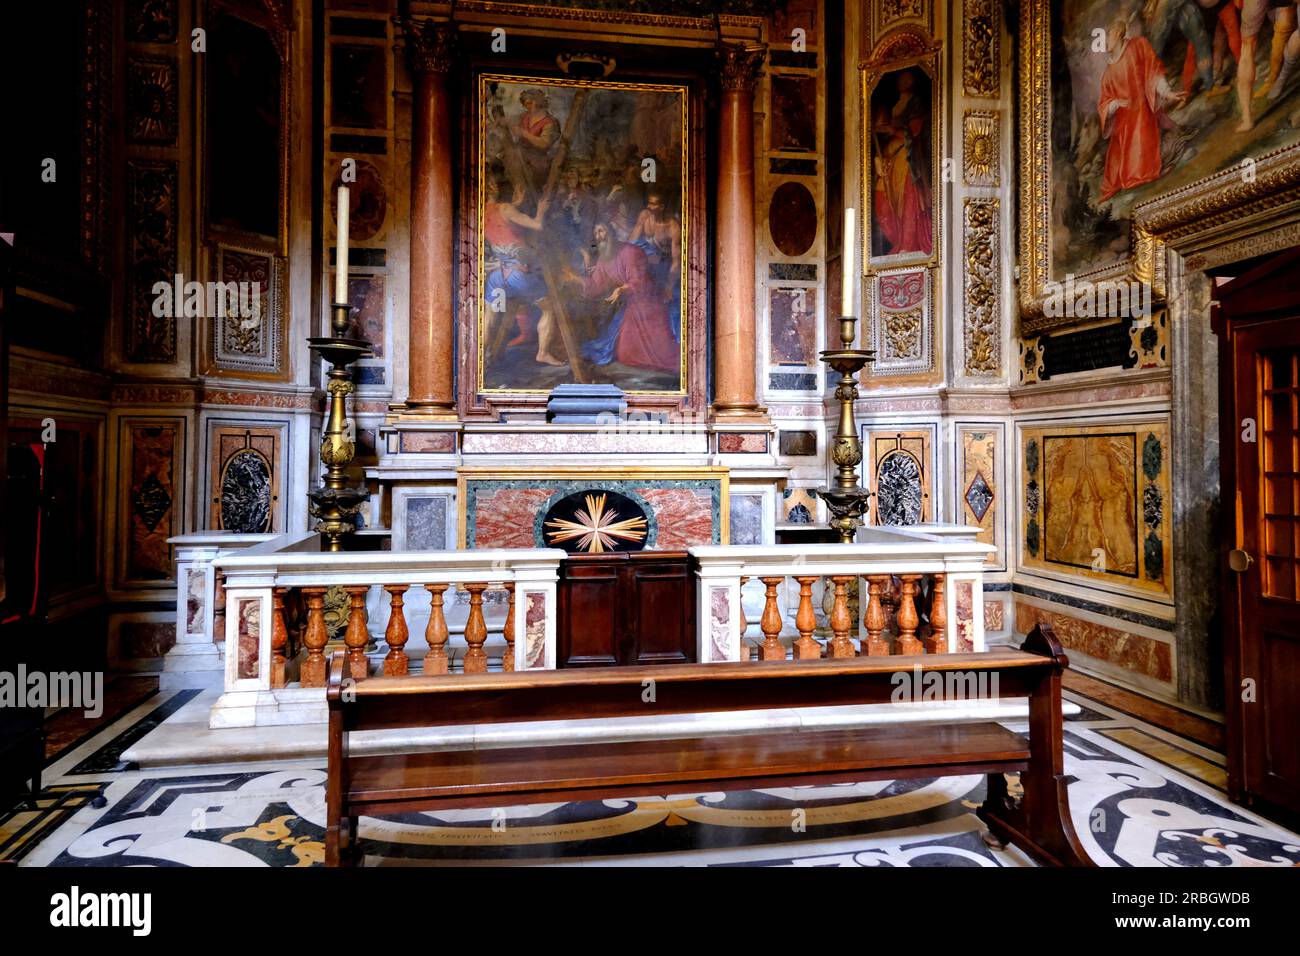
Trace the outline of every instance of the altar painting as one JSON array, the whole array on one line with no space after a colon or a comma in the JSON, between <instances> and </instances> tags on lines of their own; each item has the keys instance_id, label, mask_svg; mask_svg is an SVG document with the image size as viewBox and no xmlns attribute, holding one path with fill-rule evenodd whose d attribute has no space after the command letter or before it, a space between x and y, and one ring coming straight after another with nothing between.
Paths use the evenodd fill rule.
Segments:
<instances>
[{"instance_id":1,"label":"altar painting","mask_svg":"<svg viewBox=\"0 0 1300 956\"><path fill-rule=\"evenodd\" d=\"M571 81L485 74L479 80L478 155L478 363L483 392L536 394L566 383L610 383L630 393L685 393L686 330L683 313L689 264L683 261L688 226L686 117L687 91L685 86Z\"/></svg>"},{"instance_id":2,"label":"altar painting","mask_svg":"<svg viewBox=\"0 0 1300 956\"><path fill-rule=\"evenodd\" d=\"M1200 186L1216 175L1231 176L1222 185L1240 187L1247 196L1255 186L1255 164L1268 154L1300 144L1300 30L1296 4L1247 0L1160 0L1139 4L1126 0L1028 0L1021 12L1022 95L1020 104L1022 135L1027 146L1021 183L1023 296L1025 309L1036 314L1048 282L1064 282L1068 275L1154 280L1159 296L1161 279L1156 244L1146 240L1143 204ZM1040 320L1034 315L1034 330L1069 322Z\"/></svg>"}]
</instances>

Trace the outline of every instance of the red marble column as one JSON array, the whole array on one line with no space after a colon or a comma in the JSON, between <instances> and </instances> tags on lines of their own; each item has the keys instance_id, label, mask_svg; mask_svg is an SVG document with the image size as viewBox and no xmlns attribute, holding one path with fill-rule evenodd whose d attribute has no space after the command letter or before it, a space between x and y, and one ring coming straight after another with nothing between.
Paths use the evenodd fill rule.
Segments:
<instances>
[{"instance_id":1,"label":"red marble column","mask_svg":"<svg viewBox=\"0 0 1300 956\"><path fill-rule=\"evenodd\" d=\"M434 414L454 412L453 361L455 315L452 280L453 254L452 102L449 78L453 63L455 29L451 23L415 19L402 21L414 84L412 108L410 243L409 386L406 409L416 413Z\"/></svg>"},{"instance_id":2,"label":"red marble column","mask_svg":"<svg viewBox=\"0 0 1300 956\"><path fill-rule=\"evenodd\" d=\"M767 51L763 44L723 43L718 46L721 93L719 117L718 176L716 214L716 260L714 340L714 416L754 417L761 413L756 401L756 332L754 208L755 201L754 136L754 95Z\"/></svg>"}]
</instances>

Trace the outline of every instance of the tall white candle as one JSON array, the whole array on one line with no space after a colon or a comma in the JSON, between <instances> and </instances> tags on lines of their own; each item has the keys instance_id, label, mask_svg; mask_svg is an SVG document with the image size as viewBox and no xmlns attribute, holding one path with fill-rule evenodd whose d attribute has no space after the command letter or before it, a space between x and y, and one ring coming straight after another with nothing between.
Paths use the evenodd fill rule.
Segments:
<instances>
[{"instance_id":1,"label":"tall white candle","mask_svg":"<svg viewBox=\"0 0 1300 956\"><path fill-rule=\"evenodd\" d=\"M853 315L853 297L856 263L856 210L850 207L845 209L843 240L842 273L842 301L841 316Z\"/></svg>"},{"instance_id":2,"label":"tall white candle","mask_svg":"<svg viewBox=\"0 0 1300 956\"><path fill-rule=\"evenodd\" d=\"M348 246L350 211L350 199L349 188L345 185L339 185L337 195L337 230L335 287L334 304L348 303L347 281L348 273Z\"/></svg>"}]
</instances>

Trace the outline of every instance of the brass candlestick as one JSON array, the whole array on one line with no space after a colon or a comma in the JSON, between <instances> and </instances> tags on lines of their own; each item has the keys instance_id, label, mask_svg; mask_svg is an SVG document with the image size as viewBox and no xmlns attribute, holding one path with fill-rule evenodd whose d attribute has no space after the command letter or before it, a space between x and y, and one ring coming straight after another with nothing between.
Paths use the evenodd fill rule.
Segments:
<instances>
[{"instance_id":1,"label":"brass candlestick","mask_svg":"<svg viewBox=\"0 0 1300 956\"><path fill-rule=\"evenodd\" d=\"M309 492L312 516L318 519L316 530L322 535L322 550L343 551L345 537L356 530L356 515L370 495L364 487L349 487L346 471L355 454L355 446L346 413L346 396L354 391L350 366L358 360L373 353L366 340L346 338L351 308L346 302L332 305L331 336L308 338L309 348L331 365L326 386L329 400L327 422L321 438L320 458L327 470L322 484Z\"/></svg>"},{"instance_id":2,"label":"brass candlestick","mask_svg":"<svg viewBox=\"0 0 1300 956\"><path fill-rule=\"evenodd\" d=\"M841 543L852 543L863 516L868 510L871 493L858 484L857 468L863 457L854 419L854 404L858 394L855 376L866 365L874 360L874 350L852 349L855 336L856 317L843 315L840 319L841 348L820 352L821 360L841 375L834 395L840 403L839 421L832 445L831 459L837 466L836 476L831 487L816 490L816 494L825 501L832 515L830 526L839 533Z\"/></svg>"}]
</instances>

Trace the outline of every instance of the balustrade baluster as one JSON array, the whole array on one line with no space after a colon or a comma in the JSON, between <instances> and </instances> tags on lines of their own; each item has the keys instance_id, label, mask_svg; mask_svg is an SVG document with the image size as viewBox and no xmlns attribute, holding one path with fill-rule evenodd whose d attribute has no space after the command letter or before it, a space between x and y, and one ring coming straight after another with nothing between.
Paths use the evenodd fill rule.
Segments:
<instances>
[{"instance_id":1,"label":"balustrade baluster","mask_svg":"<svg viewBox=\"0 0 1300 956\"><path fill-rule=\"evenodd\" d=\"M305 587L302 589L307 605L307 624L303 640L307 655L300 668L300 685L305 688L326 686L327 663L323 650L328 640L328 632L325 621L324 600L327 587Z\"/></svg>"},{"instance_id":2,"label":"balustrade baluster","mask_svg":"<svg viewBox=\"0 0 1300 956\"><path fill-rule=\"evenodd\" d=\"M897 622L899 632L897 646L898 653L906 655L923 653L923 645L916 635L919 619L915 605L915 597L917 586L921 576L916 574L900 575L901 582Z\"/></svg>"},{"instance_id":3,"label":"balustrade baluster","mask_svg":"<svg viewBox=\"0 0 1300 956\"><path fill-rule=\"evenodd\" d=\"M745 613L744 604L744 585L750 578L743 575L740 579L739 600L739 621L738 660L747 661L751 659L751 650L746 641L746 635L748 624Z\"/></svg>"},{"instance_id":4,"label":"balustrade baluster","mask_svg":"<svg viewBox=\"0 0 1300 956\"><path fill-rule=\"evenodd\" d=\"M515 615L516 611L515 592L515 585L512 581L503 585L508 595L508 610L503 629L506 647L503 657L502 666L502 671L515 671Z\"/></svg>"},{"instance_id":5,"label":"balustrade baluster","mask_svg":"<svg viewBox=\"0 0 1300 956\"><path fill-rule=\"evenodd\" d=\"M941 574L935 574L932 579L930 617L931 633L925 642L926 652L939 654L948 652L946 630L945 576Z\"/></svg>"},{"instance_id":6,"label":"balustrade baluster","mask_svg":"<svg viewBox=\"0 0 1300 956\"><path fill-rule=\"evenodd\" d=\"M366 618L365 602L370 586L346 586L344 589L349 597L349 614L344 639L347 650L345 668L347 675L356 680L364 680L368 675L368 661L365 654L366 645L369 640Z\"/></svg>"},{"instance_id":7,"label":"balustrade baluster","mask_svg":"<svg viewBox=\"0 0 1300 956\"><path fill-rule=\"evenodd\" d=\"M800 600L795 622L799 635L794 645L794 659L807 659L820 658L822 650L820 645L812 636L816 626L816 618L811 595L812 584L817 580L817 576L798 576L794 578L800 587Z\"/></svg>"},{"instance_id":8,"label":"balustrade baluster","mask_svg":"<svg viewBox=\"0 0 1300 956\"><path fill-rule=\"evenodd\" d=\"M463 664L463 671L467 674L486 673L488 660L483 645L487 636L487 630L482 610L483 592L487 587L487 583L467 583L465 587L470 596L470 608L465 630L465 639L468 645Z\"/></svg>"},{"instance_id":9,"label":"balustrade baluster","mask_svg":"<svg viewBox=\"0 0 1300 956\"><path fill-rule=\"evenodd\" d=\"M385 633L385 640L390 649L383 662L383 675L388 676L406 676L409 672L409 659L404 649L409 637L408 627L404 614L404 596L410 585L385 585L384 590L390 594L390 615Z\"/></svg>"},{"instance_id":10,"label":"balustrade baluster","mask_svg":"<svg viewBox=\"0 0 1300 956\"><path fill-rule=\"evenodd\" d=\"M833 636L828 649L828 657L844 658L857 656L857 651L850 638L850 629L853 624L853 618L849 611L847 592L847 586L855 578L851 576L835 576L831 578L834 588L833 604L830 619Z\"/></svg>"},{"instance_id":11,"label":"balustrade baluster","mask_svg":"<svg viewBox=\"0 0 1300 956\"><path fill-rule=\"evenodd\" d=\"M271 645L272 657L270 671L271 688L281 688L285 686L285 650L288 640L288 635L285 619L284 596L288 588L277 588L273 591L272 600Z\"/></svg>"},{"instance_id":12,"label":"balustrade baluster","mask_svg":"<svg viewBox=\"0 0 1300 956\"><path fill-rule=\"evenodd\" d=\"M225 577L223 573L219 571L214 571L214 599L213 630L211 637L215 644L225 645L226 637L225 629L226 617L226 604Z\"/></svg>"},{"instance_id":13,"label":"balustrade baluster","mask_svg":"<svg viewBox=\"0 0 1300 956\"><path fill-rule=\"evenodd\" d=\"M884 632L888 622L884 607L882 594L884 589L888 584L888 576L873 575L867 577L868 587L868 598L863 623L868 635L861 652L866 656L887 656L889 652L889 644Z\"/></svg>"},{"instance_id":14,"label":"balustrade baluster","mask_svg":"<svg viewBox=\"0 0 1300 956\"><path fill-rule=\"evenodd\" d=\"M445 619L443 606L444 594L448 588L449 584L426 584L425 588L430 593L431 599L430 614L425 634L425 638L428 645L428 652L424 659L423 674L449 674L449 665L446 647L449 636L449 632Z\"/></svg>"},{"instance_id":15,"label":"balustrade baluster","mask_svg":"<svg viewBox=\"0 0 1300 956\"><path fill-rule=\"evenodd\" d=\"M778 601L778 587L784 583L784 577L763 577L759 580L766 586L765 605L760 622L760 628L764 635L764 642L760 650L760 660L784 660L786 655L785 650L779 639L782 623Z\"/></svg>"}]
</instances>

